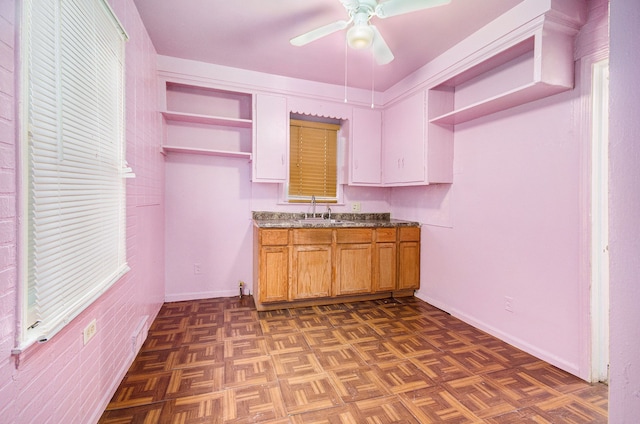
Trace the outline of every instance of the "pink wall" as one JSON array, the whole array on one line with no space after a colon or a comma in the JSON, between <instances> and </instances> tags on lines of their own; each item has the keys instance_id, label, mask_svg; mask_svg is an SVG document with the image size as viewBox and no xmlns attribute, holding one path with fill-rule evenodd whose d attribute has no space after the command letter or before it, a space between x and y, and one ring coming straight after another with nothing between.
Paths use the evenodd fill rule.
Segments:
<instances>
[{"instance_id":1,"label":"pink wall","mask_svg":"<svg viewBox=\"0 0 640 424\"><path fill-rule=\"evenodd\" d=\"M590 80L580 81L582 65L579 59L576 68L576 86L574 90L455 126L454 183L446 190L441 186L394 189L390 200L393 216L423 221L422 279L419 297L527 351L585 379L590 377L589 271L588 266L588 218L589 214L588 153L583 106L590 89ZM589 1L589 20L577 38L576 50L578 59L607 47L606 0ZM505 310L505 297L511 298L513 313Z\"/></svg>"},{"instance_id":2,"label":"pink wall","mask_svg":"<svg viewBox=\"0 0 640 424\"><path fill-rule=\"evenodd\" d=\"M609 406L611 423L626 423L637 422L640 415L640 336L640 254L640 191L638 187L640 180L640 122L639 118L640 100L637 93L640 53L638 46L640 31L637 24L640 20L640 2L611 1L610 109L610 194L609 198L610 228L610 276L611 280L610 297L610 401Z\"/></svg>"},{"instance_id":3,"label":"pink wall","mask_svg":"<svg viewBox=\"0 0 640 424\"><path fill-rule=\"evenodd\" d=\"M165 222L166 242L166 297L168 301L203 298L236 296L238 292L238 282L242 280L248 284L252 281L252 226L250 206L251 194L251 164L245 159L170 153L166 161L166 218ZM194 264L199 264L200 273L196 274Z\"/></svg>"},{"instance_id":4,"label":"pink wall","mask_svg":"<svg viewBox=\"0 0 640 424\"><path fill-rule=\"evenodd\" d=\"M15 61L16 7L20 2L0 1L0 404L0 421L4 423L87 423L96 422L134 357L134 347L139 348L149 324L155 316L164 298L163 249L163 206L164 186L162 157L159 153L160 137L160 118L156 111L155 51L139 18L133 2L129 0L113 0L111 4L130 37L126 47L127 109L127 160L138 177L127 184L127 243L130 272L95 303L46 344L32 346L16 360L11 354L15 339L16 289L18 282L16 271L16 148L16 86L18 65ZM82 330L94 317L97 321L97 334L85 347L82 341ZM134 345L131 336L138 336Z\"/></svg>"}]
</instances>

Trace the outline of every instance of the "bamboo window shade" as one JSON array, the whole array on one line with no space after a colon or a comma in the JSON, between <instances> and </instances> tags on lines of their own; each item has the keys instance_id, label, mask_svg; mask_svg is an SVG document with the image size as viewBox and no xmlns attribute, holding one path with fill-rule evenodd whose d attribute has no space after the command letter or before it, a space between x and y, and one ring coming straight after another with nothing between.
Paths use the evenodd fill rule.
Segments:
<instances>
[{"instance_id":1,"label":"bamboo window shade","mask_svg":"<svg viewBox=\"0 0 640 424\"><path fill-rule=\"evenodd\" d=\"M336 201L337 195L337 133L341 125L290 119L290 165L288 194L290 202L306 202L313 196L322 201Z\"/></svg>"}]
</instances>

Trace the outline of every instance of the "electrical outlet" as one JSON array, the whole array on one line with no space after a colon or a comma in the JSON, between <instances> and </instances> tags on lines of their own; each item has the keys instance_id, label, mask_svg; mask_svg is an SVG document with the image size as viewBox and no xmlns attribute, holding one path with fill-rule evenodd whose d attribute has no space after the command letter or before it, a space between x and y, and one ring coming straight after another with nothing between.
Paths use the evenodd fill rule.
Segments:
<instances>
[{"instance_id":1,"label":"electrical outlet","mask_svg":"<svg viewBox=\"0 0 640 424\"><path fill-rule=\"evenodd\" d=\"M83 331L83 337L84 345L86 345L89 341L95 335L97 331L97 323L95 317L85 328Z\"/></svg>"},{"instance_id":2,"label":"electrical outlet","mask_svg":"<svg viewBox=\"0 0 640 424\"><path fill-rule=\"evenodd\" d=\"M361 203L359 202L355 202L353 203L352 204L352 212L360 212L361 210Z\"/></svg>"},{"instance_id":3,"label":"electrical outlet","mask_svg":"<svg viewBox=\"0 0 640 424\"><path fill-rule=\"evenodd\" d=\"M506 311L513 313L513 298L508 296L505 296L504 301L504 307Z\"/></svg>"},{"instance_id":4,"label":"electrical outlet","mask_svg":"<svg viewBox=\"0 0 640 424\"><path fill-rule=\"evenodd\" d=\"M199 263L195 263L193 266L194 271L194 275L200 275L201 273L201 265Z\"/></svg>"}]
</instances>

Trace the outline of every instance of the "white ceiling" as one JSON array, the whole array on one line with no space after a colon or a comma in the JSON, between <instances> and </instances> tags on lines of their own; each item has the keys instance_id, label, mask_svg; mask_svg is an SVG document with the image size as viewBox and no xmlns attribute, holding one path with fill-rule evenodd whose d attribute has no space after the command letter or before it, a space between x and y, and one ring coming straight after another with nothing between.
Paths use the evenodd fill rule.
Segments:
<instances>
[{"instance_id":1,"label":"white ceiling","mask_svg":"<svg viewBox=\"0 0 640 424\"><path fill-rule=\"evenodd\" d=\"M309 80L341 85L345 84L345 29L301 47L291 46L289 39L326 24L347 18L346 10L338 0L134 0L158 54ZM524 0L452 0L450 4L385 19L373 18L372 23L376 25L396 57L387 65L374 64L370 52L349 49L347 53L347 84L352 87L370 89L373 81L376 91L383 91L425 64L486 24Z\"/></svg>"}]
</instances>

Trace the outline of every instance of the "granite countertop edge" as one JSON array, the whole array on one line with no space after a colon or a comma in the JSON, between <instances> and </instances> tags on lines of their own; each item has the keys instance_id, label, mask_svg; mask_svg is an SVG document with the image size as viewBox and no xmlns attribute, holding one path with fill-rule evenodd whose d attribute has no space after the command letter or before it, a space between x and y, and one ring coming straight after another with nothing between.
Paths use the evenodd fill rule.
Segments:
<instances>
[{"instance_id":1,"label":"granite countertop edge","mask_svg":"<svg viewBox=\"0 0 640 424\"><path fill-rule=\"evenodd\" d=\"M253 212L252 217L255 225L260 228L346 228L353 227L376 228L411 227L420 227L420 222L392 219L389 213L336 213L331 215L332 219L338 222L320 221L304 222L305 214L295 213L269 212Z\"/></svg>"}]
</instances>

